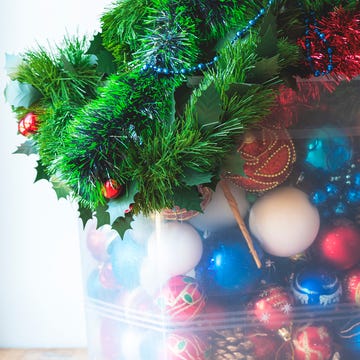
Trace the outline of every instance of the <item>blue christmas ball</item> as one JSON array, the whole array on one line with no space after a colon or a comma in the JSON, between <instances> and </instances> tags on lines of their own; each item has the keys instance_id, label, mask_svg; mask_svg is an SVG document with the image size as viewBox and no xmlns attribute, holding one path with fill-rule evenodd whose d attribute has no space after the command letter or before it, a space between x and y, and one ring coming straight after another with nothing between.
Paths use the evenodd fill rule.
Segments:
<instances>
[{"instance_id":1,"label":"blue christmas ball","mask_svg":"<svg viewBox=\"0 0 360 360\"><path fill-rule=\"evenodd\" d=\"M339 339L344 348L349 354L354 356L353 359L358 359L360 355L360 317L356 317L356 318L349 320L346 324L342 326L338 332Z\"/></svg>"},{"instance_id":2,"label":"blue christmas ball","mask_svg":"<svg viewBox=\"0 0 360 360\"><path fill-rule=\"evenodd\" d=\"M201 260L196 269L196 277L200 282L208 295L225 294L246 293L252 290L258 283L262 275L262 271L258 269L240 230L236 228L226 228L215 232L205 239L204 246L204 252ZM259 247L256 248L260 258L263 254Z\"/></svg>"},{"instance_id":3,"label":"blue christmas ball","mask_svg":"<svg viewBox=\"0 0 360 360\"><path fill-rule=\"evenodd\" d=\"M311 134L306 144L306 152L304 164L312 170L321 172L327 174L333 174L342 169L348 164L352 157L352 150L351 143L348 137L344 134L342 130L338 128L325 126L319 128L313 129Z\"/></svg>"},{"instance_id":4,"label":"blue christmas ball","mask_svg":"<svg viewBox=\"0 0 360 360\"><path fill-rule=\"evenodd\" d=\"M140 268L145 255L145 251L144 246L136 242L129 237L125 237L123 240L119 239L114 240L110 246L109 250L113 273L118 283L128 289L134 288L140 285Z\"/></svg>"},{"instance_id":5,"label":"blue christmas ball","mask_svg":"<svg viewBox=\"0 0 360 360\"><path fill-rule=\"evenodd\" d=\"M291 284L291 289L297 302L306 305L317 305L326 306L338 303L342 293L342 287L338 277L335 273L328 269L321 267L314 266L310 267L307 267L294 274Z\"/></svg>"}]
</instances>

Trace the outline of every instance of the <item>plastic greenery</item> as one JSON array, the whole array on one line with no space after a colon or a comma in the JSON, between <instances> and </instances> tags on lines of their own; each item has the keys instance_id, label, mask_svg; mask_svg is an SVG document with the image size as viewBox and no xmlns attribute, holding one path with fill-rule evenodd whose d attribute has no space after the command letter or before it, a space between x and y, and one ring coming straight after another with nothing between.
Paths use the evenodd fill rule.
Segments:
<instances>
[{"instance_id":1,"label":"plastic greenery","mask_svg":"<svg viewBox=\"0 0 360 360\"><path fill-rule=\"evenodd\" d=\"M37 179L46 178L50 180L59 197L71 196L79 201L79 213L84 223L94 215L98 218L98 226L109 223L121 234L130 224L132 215L126 211L149 213L176 205L191 210L201 210L197 186L217 181L224 169L241 173L239 168L228 169L228 158L236 149L236 143L243 132L264 118L272 109L279 84L294 85L295 76L307 77L311 75L308 67L304 66L306 56L298 45L298 40L305 33L304 16L312 10L320 17L342 5L347 11L359 11L359 1L303 1L301 6L298 1L172 0L123 0L114 2L101 16L102 30L90 43L85 39L68 38L51 52L42 47L24 52L20 62L10 57L11 81L5 93L19 119L31 111L37 115L39 122L38 130L16 152L28 154L39 152L38 173ZM117 199L107 200L103 193L103 185L109 178L125 186L125 193Z\"/></svg>"}]
</instances>

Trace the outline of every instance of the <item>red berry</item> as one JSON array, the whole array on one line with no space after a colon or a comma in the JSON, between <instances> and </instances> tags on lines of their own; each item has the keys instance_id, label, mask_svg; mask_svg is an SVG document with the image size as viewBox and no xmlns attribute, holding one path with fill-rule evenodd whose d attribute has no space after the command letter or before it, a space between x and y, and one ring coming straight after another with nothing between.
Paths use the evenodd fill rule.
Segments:
<instances>
[{"instance_id":1,"label":"red berry","mask_svg":"<svg viewBox=\"0 0 360 360\"><path fill-rule=\"evenodd\" d=\"M104 197L108 199L112 199L117 197L121 194L123 190L123 186L119 184L118 183L118 182L112 179L108 179L103 186L102 190Z\"/></svg>"},{"instance_id":2,"label":"red berry","mask_svg":"<svg viewBox=\"0 0 360 360\"><path fill-rule=\"evenodd\" d=\"M38 116L31 112L24 117L19 121L18 126L18 132L24 136L27 136L31 134L36 133L38 129Z\"/></svg>"}]
</instances>

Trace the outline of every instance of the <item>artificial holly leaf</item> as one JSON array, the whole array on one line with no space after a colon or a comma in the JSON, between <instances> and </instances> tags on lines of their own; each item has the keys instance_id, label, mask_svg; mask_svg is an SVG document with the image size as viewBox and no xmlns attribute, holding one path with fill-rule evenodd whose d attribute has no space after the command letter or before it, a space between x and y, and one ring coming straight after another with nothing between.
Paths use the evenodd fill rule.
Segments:
<instances>
[{"instance_id":1,"label":"artificial holly leaf","mask_svg":"<svg viewBox=\"0 0 360 360\"><path fill-rule=\"evenodd\" d=\"M130 209L131 205L135 202L134 198L138 191L138 186L136 182L133 182L127 186L125 194L121 195L117 198L113 199L108 202L108 207L107 211L110 216L110 224L113 224L117 218L125 216L126 212Z\"/></svg>"},{"instance_id":2,"label":"artificial holly leaf","mask_svg":"<svg viewBox=\"0 0 360 360\"><path fill-rule=\"evenodd\" d=\"M270 58L264 58L255 63L254 67L251 73L250 74L252 82L259 84L260 84L275 78L279 75L280 70L279 61L279 54L277 54L277 55Z\"/></svg>"},{"instance_id":3,"label":"artificial holly leaf","mask_svg":"<svg viewBox=\"0 0 360 360\"><path fill-rule=\"evenodd\" d=\"M6 100L8 103L16 108L23 107L28 108L35 102L41 98L41 93L35 88L30 84L26 83L22 83L16 80L9 83L6 87L4 92Z\"/></svg>"},{"instance_id":4,"label":"artificial holly leaf","mask_svg":"<svg viewBox=\"0 0 360 360\"><path fill-rule=\"evenodd\" d=\"M212 83L207 89L203 91L197 100L195 106L197 116L199 125L206 127L211 127L217 125L220 121L220 117L222 113L221 100L220 95Z\"/></svg>"},{"instance_id":5,"label":"artificial holly leaf","mask_svg":"<svg viewBox=\"0 0 360 360\"><path fill-rule=\"evenodd\" d=\"M44 179L48 181L49 181L49 177L47 173L46 172L46 168L39 159L37 162L36 170L37 172L36 177L34 181L34 183L40 180Z\"/></svg>"},{"instance_id":6,"label":"artificial holly leaf","mask_svg":"<svg viewBox=\"0 0 360 360\"><path fill-rule=\"evenodd\" d=\"M233 152L226 156L224 160L223 161L221 168L223 173L226 173L236 175L245 176L243 166L245 162L244 160L238 152Z\"/></svg>"},{"instance_id":7,"label":"artificial holly leaf","mask_svg":"<svg viewBox=\"0 0 360 360\"><path fill-rule=\"evenodd\" d=\"M38 154L38 148L36 142L31 139L29 139L19 146L18 147L16 151L14 151L14 154L24 154L30 156L28 155L34 154Z\"/></svg>"},{"instance_id":8,"label":"artificial holly leaf","mask_svg":"<svg viewBox=\"0 0 360 360\"><path fill-rule=\"evenodd\" d=\"M268 12L263 21L262 25L260 29L260 35L259 37L261 40L257 47L256 52L259 56L263 58L267 58L272 57L276 55L278 51L277 43L278 41L277 36L277 32L276 17L270 12Z\"/></svg>"},{"instance_id":9,"label":"artificial holly leaf","mask_svg":"<svg viewBox=\"0 0 360 360\"><path fill-rule=\"evenodd\" d=\"M104 225L110 224L110 216L108 212L107 213L108 206L106 205L99 205L96 209L95 214L96 219L97 217L97 228L98 228Z\"/></svg>"},{"instance_id":10,"label":"artificial holly leaf","mask_svg":"<svg viewBox=\"0 0 360 360\"><path fill-rule=\"evenodd\" d=\"M127 230L131 229L131 222L133 222L133 216L130 211L130 213L125 214L125 216L124 217L120 217L118 218L113 222L112 227L115 231L117 231L120 237L123 238L124 234Z\"/></svg>"},{"instance_id":11,"label":"artificial holly leaf","mask_svg":"<svg viewBox=\"0 0 360 360\"><path fill-rule=\"evenodd\" d=\"M22 62L23 61L21 57L17 55L7 54L5 54L5 70L7 75L12 79L15 77L19 66Z\"/></svg>"},{"instance_id":12,"label":"artificial holly leaf","mask_svg":"<svg viewBox=\"0 0 360 360\"><path fill-rule=\"evenodd\" d=\"M202 212L202 209L200 205L202 200L199 192L196 186L191 186L193 187L180 187L175 189L174 194L174 203L182 209L192 210L196 210L197 211Z\"/></svg>"},{"instance_id":13,"label":"artificial holly leaf","mask_svg":"<svg viewBox=\"0 0 360 360\"><path fill-rule=\"evenodd\" d=\"M65 199L69 196L71 192L71 188L66 184L58 178L55 176L51 176L50 180L52 184L52 186L56 194L58 199L65 198Z\"/></svg>"},{"instance_id":14,"label":"artificial holly leaf","mask_svg":"<svg viewBox=\"0 0 360 360\"><path fill-rule=\"evenodd\" d=\"M97 58L97 68L98 72L103 73L110 74L116 72L116 67L114 61L115 60L113 56L103 45L102 40L101 33L97 33L94 37L90 44L89 48L86 53L87 54L95 55Z\"/></svg>"},{"instance_id":15,"label":"artificial holly leaf","mask_svg":"<svg viewBox=\"0 0 360 360\"><path fill-rule=\"evenodd\" d=\"M184 172L183 177L183 181L186 185L191 186L195 186L197 185L210 183L213 176L213 174L208 172L204 173L200 172L190 169L186 169Z\"/></svg>"},{"instance_id":16,"label":"artificial holly leaf","mask_svg":"<svg viewBox=\"0 0 360 360\"><path fill-rule=\"evenodd\" d=\"M226 95L230 98L233 96L238 95L236 96L241 96L245 95L248 91L255 88L260 86L256 84L242 83L233 83L229 85L227 90L226 91Z\"/></svg>"},{"instance_id":17,"label":"artificial holly leaf","mask_svg":"<svg viewBox=\"0 0 360 360\"><path fill-rule=\"evenodd\" d=\"M85 228L85 226L88 220L92 219L93 214L92 210L79 204L78 208L79 214L80 219L81 219L83 224L83 228Z\"/></svg>"}]
</instances>

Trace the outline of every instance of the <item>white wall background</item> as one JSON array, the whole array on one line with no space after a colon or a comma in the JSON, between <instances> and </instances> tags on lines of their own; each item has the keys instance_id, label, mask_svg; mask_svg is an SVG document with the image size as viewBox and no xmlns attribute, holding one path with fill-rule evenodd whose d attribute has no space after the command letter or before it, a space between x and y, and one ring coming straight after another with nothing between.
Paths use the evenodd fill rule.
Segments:
<instances>
[{"instance_id":1,"label":"white wall background","mask_svg":"<svg viewBox=\"0 0 360 360\"><path fill-rule=\"evenodd\" d=\"M110 4L110 0L89 1L85 0L3 0L0 5L0 211L0 347L62 347L85 346L85 323L82 305L82 296L77 216L76 207L63 199L58 201L55 194L47 182L43 180L34 184L36 157L11 153L25 140L21 135L17 135L17 124L8 104L4 102L3 92L7 79L4 71L5 53L18 54L29 48L35 47L37 43L43 44L60 42L65 34L94 34L99 28L99 19L106 5Z\"/></svg>"}]
</instances>

